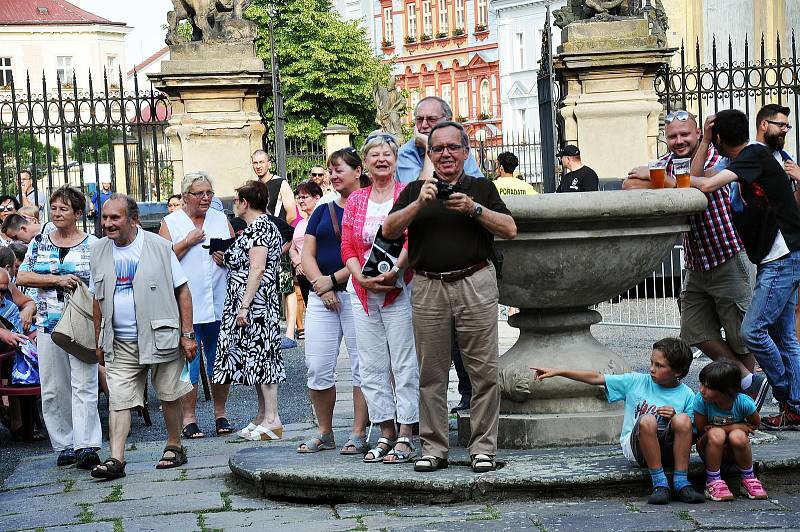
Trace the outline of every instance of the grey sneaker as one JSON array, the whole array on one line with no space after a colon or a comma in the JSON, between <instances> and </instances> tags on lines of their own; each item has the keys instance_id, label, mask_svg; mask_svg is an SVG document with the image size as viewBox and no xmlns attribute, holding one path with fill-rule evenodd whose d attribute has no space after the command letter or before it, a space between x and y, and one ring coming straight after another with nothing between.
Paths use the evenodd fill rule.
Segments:
<instances>
[{"instance_id":1,"label":"grey sneaker","mask_svg":"<svg viewBox=\"0 0 800 532\"><path fill-rule=\"evenodd\" d=\"M761 374L753 374L752 382L750 386L746 389L743 392L752 398L756 405L756 410L760 411L765 401L769 388L769 384L765 376Z\"/></svg>"}]
</instances>

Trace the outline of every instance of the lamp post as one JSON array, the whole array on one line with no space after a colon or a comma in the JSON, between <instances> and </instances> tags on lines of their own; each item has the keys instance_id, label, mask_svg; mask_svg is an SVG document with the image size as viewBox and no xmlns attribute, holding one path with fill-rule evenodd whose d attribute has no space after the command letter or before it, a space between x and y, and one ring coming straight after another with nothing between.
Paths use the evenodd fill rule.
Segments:
<instances>
[{"instance_id":1,"label":"lamp post","mask_svg":"<svg viewBox=\"0 0 800 532\"><path fill-rule=\"evenodd\" d=\"M269 9L269 19L268 26L270 43L271 61L271 71L273 98L273 114L275 125L275 136L274 140L275 146L275 161L277 168L277 174L287 179L287 162L284 132L284 125L285 119L283 105L282 92L280 88L279 68L275 46L273 21L277 13L277 9L274 4L270 4Z\"/></svg>"}]
</instances>

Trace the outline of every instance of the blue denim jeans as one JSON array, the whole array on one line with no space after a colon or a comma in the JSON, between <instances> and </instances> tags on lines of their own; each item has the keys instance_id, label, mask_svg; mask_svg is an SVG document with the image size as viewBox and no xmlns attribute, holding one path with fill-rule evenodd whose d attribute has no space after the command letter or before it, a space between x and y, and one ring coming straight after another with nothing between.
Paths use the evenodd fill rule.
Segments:
<instances>
[{"instance_id":1,"label":"blue denim jeans","mask_svg":"<svg viewBox=\"0 0 800 532\"><path fill-rule=\"evenodd\" d=\"M797 289L800 282L800 251L795 251L783 258L758 266L755 287L750 305L742 323L742 332L745 342L763 370L772 388L775 399L782 403L787 403L792 410L800 413L800 344L797 340L795 326L795 311L797 304Z\"/></svg>"},{"instance_id":2,"label":"blue denim jeans","mask_svg":"<svg viewBox=\"0 0 800 532\"><path fill-rule=\"evenodd\" d=\"M201 348L206 362L205 368L210 383L214 372L214 367L221 321L214 321L214 322L199 324L193 324L193 328L196 336L198 347L198 354L190 364L190 380L192 385L198 384L200 373L200 364Z\"/></svg>"}]
</instances>

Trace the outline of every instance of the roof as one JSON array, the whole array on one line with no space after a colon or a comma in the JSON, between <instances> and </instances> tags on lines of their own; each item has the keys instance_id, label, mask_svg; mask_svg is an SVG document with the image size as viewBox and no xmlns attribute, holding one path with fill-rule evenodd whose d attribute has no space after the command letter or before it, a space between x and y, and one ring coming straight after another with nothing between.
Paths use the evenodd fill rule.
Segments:
<instances>
[{"instance_id":1,"label":"roof","mask_svg":"<svg viewBox=\"0 0 800 532\"><path fill-rule=\"evenodd\" d=\"M85 24L96 24L125 26L125 22L113 22L79 8L64 0L1 0L0 5L0 26L5 25L62 25Z\"/></svg>"},{"instance_id":2,"label":"roof","mask_svg":"<svg viewBox=\"0 0 800 532\"><path fill-rule=\"evenodd\" d=\"M129 77L133 76L134 72L138 72L142 70L157 60L163 58L169 51L169 46L165 46L159 50L146 58L127 72L127 76Z\"/></svg>"}]
</instances>

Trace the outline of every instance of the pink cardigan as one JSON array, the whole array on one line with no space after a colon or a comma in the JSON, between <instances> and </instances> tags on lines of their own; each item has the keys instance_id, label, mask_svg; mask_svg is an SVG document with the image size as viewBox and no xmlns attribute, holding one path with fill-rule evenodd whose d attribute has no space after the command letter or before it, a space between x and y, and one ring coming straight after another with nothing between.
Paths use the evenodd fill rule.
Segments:
<instances>
[{"instance_id":1,"label":"pink cardigan","mask_svg":"<svg viewBox=\"0 0 800 532\"><path fill-rule=\"evenodd\" d=\"M369 249L363 242L362 236L372 185L368 187L356 190L348 197L342 221L342 232L341 249L342 259L345 264L349 258L357 258L362 268L365 262L364 255ZM355 292L362 304L364 309L368 314L367 291L353 278ZM398 296L403 289L396 288L386 293L383 306L389 306ZM393 200L395 202L405 185L395 181ZM404 278L407 283L414 277L412 268L406 268ZM405 231L406 241L403 248L408 249L407 231Z\"/></svg>"}]
</instances>

